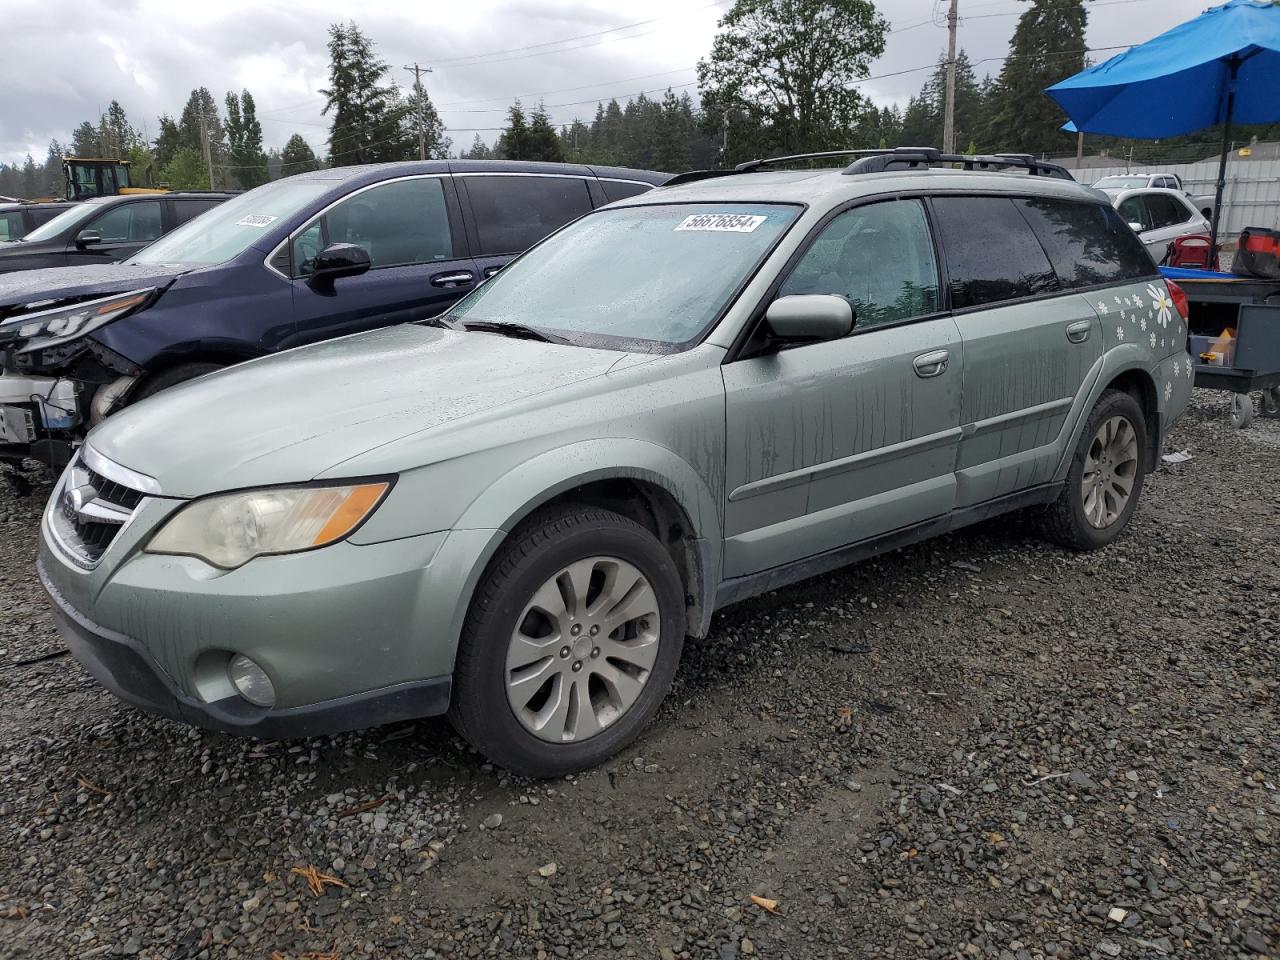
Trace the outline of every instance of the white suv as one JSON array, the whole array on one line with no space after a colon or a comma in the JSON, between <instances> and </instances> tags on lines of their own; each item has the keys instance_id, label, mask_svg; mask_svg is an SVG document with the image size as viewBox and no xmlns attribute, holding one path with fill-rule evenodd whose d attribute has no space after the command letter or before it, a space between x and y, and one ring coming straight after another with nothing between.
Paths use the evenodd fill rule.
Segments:
<instances>
[{"instance_id":1,"label":"white suv","mask_svg":"<svg viewBox=\"0 0 1280 960\"><path fill-rule=\"evenodd\" d=\"M1210 233L1211 224L1184 193L1178 190L1147 188L1149 189L1104 190L1126 222L1132 227L1157 262L1162 259L1170 242L1179 237Z\"/></svg>"}]
</instances>

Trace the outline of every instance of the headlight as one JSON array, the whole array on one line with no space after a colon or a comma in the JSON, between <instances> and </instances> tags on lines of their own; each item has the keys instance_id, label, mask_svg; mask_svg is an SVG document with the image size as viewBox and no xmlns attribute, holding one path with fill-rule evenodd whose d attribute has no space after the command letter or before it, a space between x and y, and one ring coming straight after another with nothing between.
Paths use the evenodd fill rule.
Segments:
<instances>
[{"instance_id":1,"label":"headlight","mask_svg":"<svg viewBox=\"0 0 1280 960\"><path fill-rule=\"evenodd\" d=\"M257 556L300 552L317 548L345 539L375 510L392 484L388 481L361 484L264 489L211 497L193 502L170 519L144 548L147 553L195 556L219 567L235 570Z\"/></svg>"},{"instance_id":2,"label":"headlight","mask_svg":"<svg viewBox=\"0 0 1280 960\"><path fill-rule=\"evenodd\" d=\"M28 342L17 352L24 353L53 346L76 339L91 331L140 307L152 297L155 288L147 288L96 300L78 303L71 306L29 314L6 321L0 329L2 333Z\"/></svg>"}]
</instances>

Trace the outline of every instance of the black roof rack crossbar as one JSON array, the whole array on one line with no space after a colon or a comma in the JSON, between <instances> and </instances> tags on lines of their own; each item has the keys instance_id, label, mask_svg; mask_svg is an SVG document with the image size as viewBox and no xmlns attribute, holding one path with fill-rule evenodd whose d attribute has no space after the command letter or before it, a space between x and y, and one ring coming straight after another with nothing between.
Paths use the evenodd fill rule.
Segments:
<instances>
[{"instance_id":1,"label":"black roof rack crossbar","mask_svg":"<svg viewBox=\"0 0 1280 960\"><path fill-rule=\"evenodd\" d=\"M901 147L890 150L868 151L844 170L845 175L860 175L883 172L897 168L918 169L940 164L957 165L968 171L984 171L1017 168L1027 170L1031 175L1070 180L1075 179L1067 169L1057 164L1037 159L1031 155L1007 153L980 155L945 154L935 148L927 147Z\"/></svg>"},{"instance_id":2,"label":"black roof rack crossbar","mask_svg":"<svg viewBox=\"0 0 1280 960\"><path fill-rule=\"evenodd\" d=\"M945 154L935 147L899 147L890 149L837 150L750 160L731 169L692 171L675 175L662 186L675 186L715 178L753 172L764 168L792 163L834 158L857 157L842 173L848 175L859 175L882 172L897 168L920 169L940 164L957 165L968 171L985 171L1015 168L1025 169L1032 175L1074 180L1070 172L1060 165L1040 160L1029 154L1004 153L989 155L971 155Z\"/></svg>"}]
</instances>

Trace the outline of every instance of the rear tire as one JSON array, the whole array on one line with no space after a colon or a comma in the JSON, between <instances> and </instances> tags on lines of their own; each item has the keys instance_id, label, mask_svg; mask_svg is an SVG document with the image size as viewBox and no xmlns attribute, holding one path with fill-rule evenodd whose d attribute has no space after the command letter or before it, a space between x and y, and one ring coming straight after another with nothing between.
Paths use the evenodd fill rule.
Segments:
<instances>
[{"instance_id":1,"label":"rear tire","mask_svg":"<svg viewBox=\"0 0 1280 960\"><path fill-rule=\"evenodd\" d=\"M487 758L516 773L543 778L578 772L603 762L634 740L666 697L679 662L686 629L682 580L668 552L646 528L614 512L586 506L543 510L518 526L487 568L472 600L456 658L449 718L457 730Z\"/></svg>"},{"instance_id":2,"label":"rear tire","mask_svg":"<svg viewBox=\"0 0 1280 960\"><path fill-rule=\"evenodd\" d=\"M1096 550L1106 546L1118 537L1127 526L1138 504L1148 469L1149 453L1145 417L1141 406L1130 394L1117 390L1106 390L1090 414L1077 445L1064 488L1057 499L1047 507L1042 519L1042 532L1046 538L1066 548L1082 551Z\"/></svg>"},{"instance_id":3,"label":"rear tire","mask_svg":"<svg viewBox=\"0 0 1280 960\"><path fill-rule=\"evenodd\" d=\"M145 399L171 387L221 369L223 365L210 362L192 362L178 365L146 379L136 394L129 402L135 402Z\"/></svg>"}]
</instances>

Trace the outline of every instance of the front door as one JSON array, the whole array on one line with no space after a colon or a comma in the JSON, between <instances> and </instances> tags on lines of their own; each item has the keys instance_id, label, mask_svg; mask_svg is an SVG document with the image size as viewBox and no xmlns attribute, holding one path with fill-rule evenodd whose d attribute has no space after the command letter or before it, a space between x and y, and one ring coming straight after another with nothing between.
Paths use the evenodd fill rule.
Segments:
<instances>
[{"instance_id":1,"label":"front door","mask_svg":"<svg viewBox=\"0 0 1280 960\"><path fill-rule=\"evenodd\" d=\"M78 235L95 232L100 239L95 243L82 245L74 236L67 246L67 263L71 266L124 260L129 258L163 234L161 200L135 200L113 203L100 214L90 219L79 228Z\"/></svg>"},{"instance_id":2,"label":"front door","mask_svg":"<svg viewBox=\"0 0 1280 960\"><path fill-rule=\"evenodd\" d=\"M419 176L388 181L357 192L341 200L295 233L291 241L291 264L297 343L313 342L440 314L474 287L478 279L478 268L466 251L451 180L441 176ZM316 256L330 243L351 243L365 248L372 263L367 273L322 284L309 280Z\"/></svg>"},{"instance_id":3,"label":"front door","mask_svg":"<svg viewBox=\"0 0 1280 960\"><path fill-rule=\"evenodd\" d=\"M938 270L923 203L913 199L862 205L839 214L822 228L778 294L838 294L849 299L856 315L853 334L837 341L797 346L732 362L723 368L727 398L727 452L725 577L742 576L862 541L948 513L954 503L954 467L960 432L962 343L953 319L940 313Z\"/></svg>"},{"instance_id":4,"label":"front door","mask_svg":"<svg viewBox=\"0 0 1280 960\"><path fill-rule=\"evenodd\" d=\"M1103 347L1101 324L1085 297L1068 292L1076 278L1060 279L1045 248L1060 252L1061 271L1089 268L1091 254L1074 235L1092 218L1102 224L1111 212L1101 205L996 196L942 196L931 200L948 270L952 304L964 346L962 425L964 430L957 467L957 507L971 506L1049 482L1060 459L1072 409L1089 391ZM1098 271L1109 267L1099 259Z\"/></svg>"}]
</instances>

